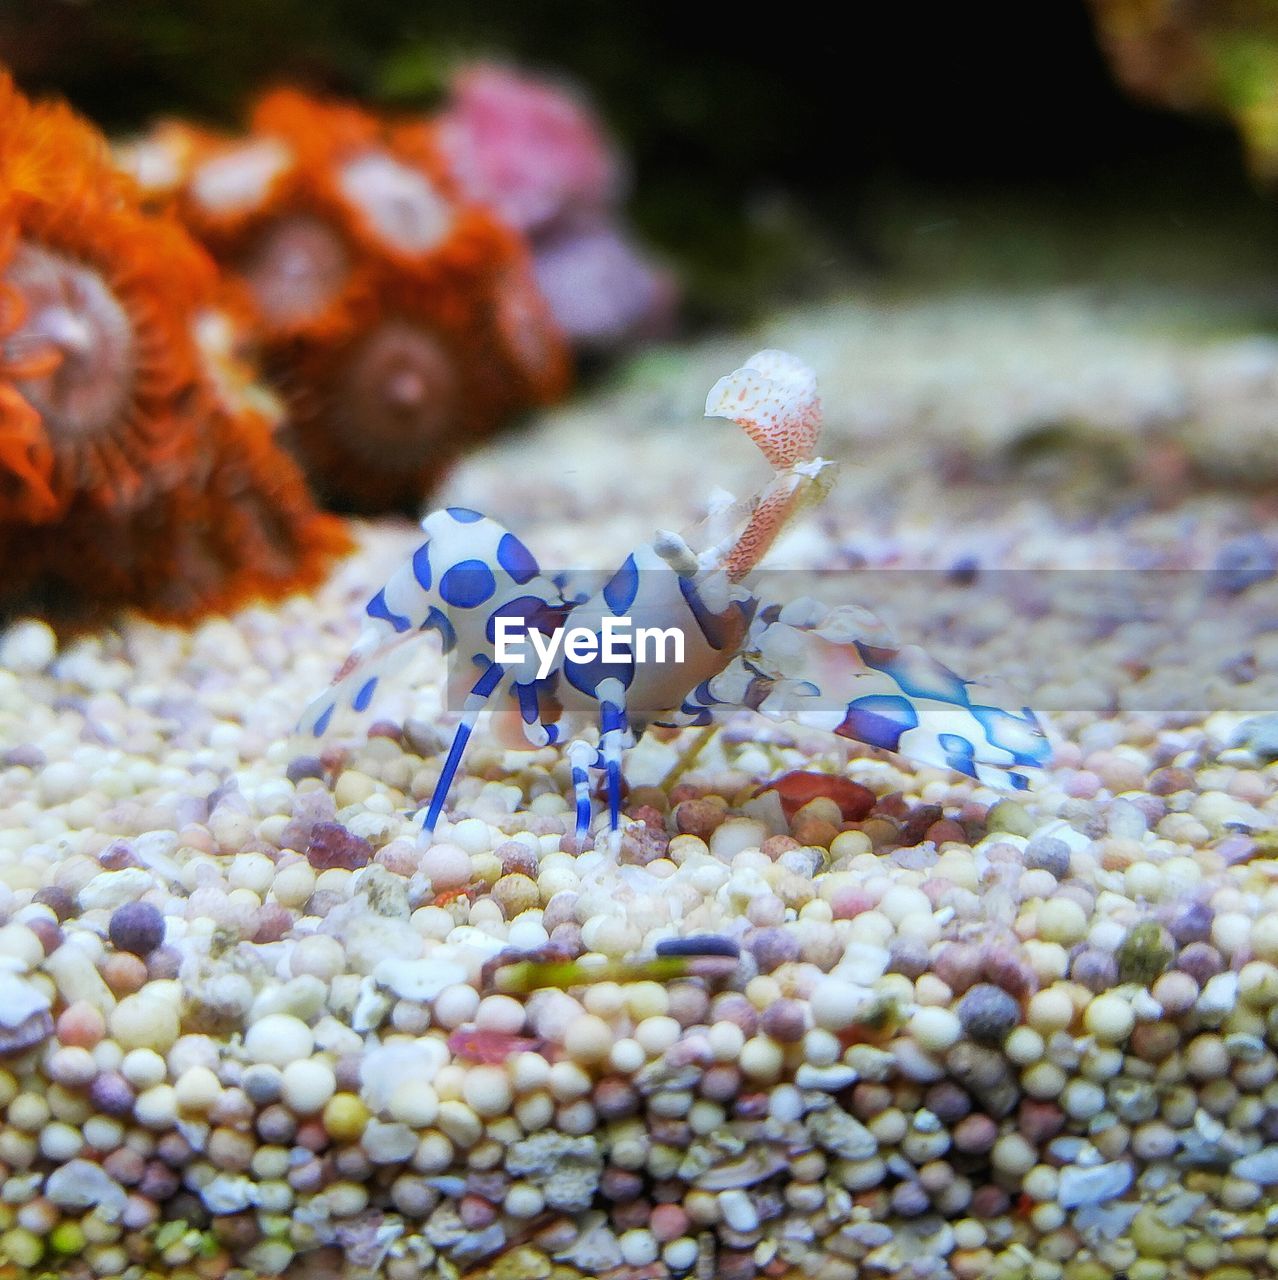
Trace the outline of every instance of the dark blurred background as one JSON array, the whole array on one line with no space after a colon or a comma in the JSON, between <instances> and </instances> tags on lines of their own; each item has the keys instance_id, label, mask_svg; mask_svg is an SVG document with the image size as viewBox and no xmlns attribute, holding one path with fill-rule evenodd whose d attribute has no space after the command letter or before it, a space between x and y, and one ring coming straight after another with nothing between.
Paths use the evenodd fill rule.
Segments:
<instances>
[{"instance_id":1,"label":"dark blurred background","mask_svg":"<svg viewBox=\"0 0 1278 1280\"><path fill-rule=\"evenodd\" d=\"M233 126L254 90L288 80L400 109L427 108L438 101L451 67L464 58L494 55L570 76L586 87L633 161L632 213L640 230L683 269L702 312L741 309L749 299L825 287L841 275L911 267L1067 277L1095 266L1098 237L1135 218L1146 238L1166 235L1173 246L1202 224L1268 263L1278 246L1269 205L1249 184L1230 125L1141 107L1115 86L1082 0L1024 3L844 6L834 20L830 7L789 3L760 21L718 17L669 0L617 6L590 0L505 0L477 5L379 0L5 0L0 5L0 55L27 91L61 93L113 134L127 133L164 114ZM1212 249L1179 254L1172 247L1159 270L1209 270Z\"/></svg>"}]
</instances>

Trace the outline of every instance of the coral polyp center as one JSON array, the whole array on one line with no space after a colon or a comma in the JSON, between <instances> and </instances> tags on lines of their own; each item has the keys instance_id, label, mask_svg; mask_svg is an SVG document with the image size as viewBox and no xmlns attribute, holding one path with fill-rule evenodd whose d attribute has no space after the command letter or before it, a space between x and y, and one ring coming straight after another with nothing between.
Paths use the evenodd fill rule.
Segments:
<instances>
[{"instance_id":1,"label":"coral polyp center","mask_svg":"<svg viewBox=\"0 0 1278 1280\"><path fill-rule=\"evenodd\" d=\"M344 289L350 270L350 255L340 235L316 217L299 216L286 219L268 228L248 256L243 267L243 274L263 315L269 322L283 325L306 322L317 317Z\"/></svg>"},{"instance_id":2,"label":"coral polyp center","mask_svg":"<svg viewBox=\"0 0 1278 1280\"><path fill-rule=\"evenodd\" d=\"M341 169L339 181L343 195L360 210L371 226L394 250L412 254L424 253L442 243L449 233L453 219L451 207L425 176L384 152L368 151L347 162Z\"/></svg>"},{"instance_id":3,"label":"coral polyp center","mask_svg":"<svg viewBox=\"0 0 1278 1280\"><path fill-rule=\"evenodd\" d=\"M265 199L274 181L289 168L293 158L288 146L276 139L265 138L236 147L207 161L197 169L192 178L191 186L194 196L207 211L217 214L227 214L252 208Z\"/></svg>"},{"instance_id":4,"label":"coral polyp center","mask_svg":"<svg viewBox=\"0 0 1278 1280\"><path fill-rule=\"evenodd\" d=\"M23 323L3 341L8 357L23 360L49 355L49 370L15 381L16 388L42 416L46 430L53 436L81 438L97 434L115 422L131 397L136 369L136 352L132 325L127 310L94 268L42 247L20 241L3 276L22 296L25 309Z\"/></svg>"},{"instance_id":5,"label":"coral polyp center","mask_svg":"<svg viewBox=\"0 0 1278 1280\"><path fill-rule=\"evenodd\" d=\"M350 425L342 442L371 465L390 470L404 464L420 465L424 454L446 438L456 417L458 388L453 360L439 338L423 328L402 320L390 320L377 327L355 352L344 374L342 399Z\"/></svg>"}]
</instances>

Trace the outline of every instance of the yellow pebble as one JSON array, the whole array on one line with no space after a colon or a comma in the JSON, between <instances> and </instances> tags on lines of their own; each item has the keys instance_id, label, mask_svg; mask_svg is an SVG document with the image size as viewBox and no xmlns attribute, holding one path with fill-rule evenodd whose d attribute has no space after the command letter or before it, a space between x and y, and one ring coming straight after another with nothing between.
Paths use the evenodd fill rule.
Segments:
<instances>
[{"instance_id":1,"label":"yellow pebble","mask_svg":"<svg viewBox=\"0 0 1278 1280\"><path fill-rule=\"evenodd\" d=\"M658 983L650 981L629 984L625 989L627 1007L632 1018L637 1022L650 1017L664 1016L669 1008L668 995L665 987Z\"/></svg>"},{"instance_id":2,"label":"yellow pebble","mask_svg":"<svg viewBox=\"0 0 1278 1280\"><path fill-rule=\"evenodd\" d=\"M324 1107L322 1118L325 1129L334 1140L341 1142L353 1142L361 1137L370 1118L369 1110L358 1096L347 1092L339 1092L332 1097Z\"/></svg>"},{"instance_id":3,"label":"yellow pebble","mask_svg":"<svg viewBox=\"0 0 1278 1280\"><path fill-rule=\"evenodd\" d=\"M156 998L145 991L127 996L111 1012L109 1023L112 1038L125 1050L143 1048L163 1053L173 1046L181 1029L177 1011L168 1001Z\"/></svg>"},{"instance_id":4,"label":"yellow pebble","mask_svg":"<svg viewBox=\"0 0 1278 1280\"><path fill-rule=\"evenodd\" d=\"M1087 915L1078 903L1069 898L1053 898L1045 901L1039 906L1037 913L1037 927L1039 936L1045 940L1065 946L1070 946L1083 940L1087 932Z\"/></svg>"},{"instance_id":5,"label":"yellow pebble","mask_svg":"<svg viewBox=\"0 0 1278 1280\"><path fill-rule=\"evenodd\" d=\"M1251 949L1257 958L1261 960L1278 963L1278 913L1271 913L1260 917L1252 924L1250 938Z\"/></svg>"},{"instance_id":6,"label":"yellow pebble","mask_svg":"<svg viewBox=\"0 0 1278 1280\"><path fill-rule=\"evenodd\" d=\"M1115 1044L1125 1039L1132 1031L1135 1021L1131 1008L1125 1000L1116 995L1104 994L1092 999L1084 1012L1084 1023L1086 1030L1102 1043Z\"/></svg>"},{"instance_id":7,"label":"yellow pebble","mask_svg":"<svg viewBox=\"0 0 1278 1280\"><path fill-rule=\"evenodd\" d=\"M754 1080L767 1083L773 1082L779 1078L784 1062L784 1056L780 1044L765 1035L758 1035L746 1041L741 1051L739 1065L743 1074Z\"/></svg>"},{"instance_id":8,"label":"yellow pebble","mask_svg":"<svg viewBox=\"0 0 1278 1280\"><path fill-rule=\"evenodd\" d=\"M1041 1034L1049 1034L1054 1031L1067 1029L1072 1021L1075 1013L1073 1003L1064 991L1054 988L1049 988L1038 992L1030 999L1027 1012L1029 1024Z\"/></svg>"},{"instance_id":9,"label":"yellow pebble","mask_svg":"<svg viewBox=\"0 0 1278 1280\"><path fill-rule=\"evenodd\" d=\"M598 1016L589 1014L574 1019L568 1026L564 1039L564 1049L571 1059L578 1062L592 1064L603 1062L609 1055L616 1037L610 1025Z\"/></svg>"},{"instance_id":10,"label":"yellow pebble","mask_svg":"<svg viewBox=\"0 0 1278 1280\"><path fill-rule=\"evenodd\" d=\"M368 775L357 770L346 770L338 777L334 790L334 801L339 809L365 801L373 794L377 787L377 781Z\"/></svg>"}]
</instances>

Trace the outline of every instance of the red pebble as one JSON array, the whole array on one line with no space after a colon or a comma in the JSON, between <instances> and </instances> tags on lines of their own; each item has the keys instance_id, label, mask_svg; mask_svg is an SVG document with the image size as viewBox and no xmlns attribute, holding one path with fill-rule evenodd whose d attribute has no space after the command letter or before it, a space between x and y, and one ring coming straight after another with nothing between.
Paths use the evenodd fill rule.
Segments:
<instances>
[{"instance_id":1,"label":"red pebble","mask_svg":"<svg viewBox=\"0 0 1278 1280\"><path fill-rule=\"evenodd\" d=\"M680 1204L659 1204L654 1207L650 1215L648 1226L659 1244L667 1244L685 1234L689 1225L689 1217Z\"/></svg>"},{"instance_id":2,"label":"red pebble","mask_svg":"<svg viewBox=\"0 0 1278 1280\"><path fill-rule=\"evenodd\" d=\"M873 810L876 800L875 793L866 787L840 776L807 771L792 771L759 788L759 793L772 789L778 793L787 820L792 819L795 813L811 800L820 797L829 798L838 805L844 821L860 821Z\"/></svg>"},{"instance_id":3,"label":"red pebble","mask_svg":"<svg viewBox=\"0 0 1278 1280\"><path fill-rule=\"evenodd\" d=\"M1021 1102L1017 1118L1019 1131L1028 1142L1037 1147L1049 1141L1060 1133L1065 1123L1065 1114L1055 1103L1026 1098Z\"/></svg>"},{"instance_id":4,"label":"red pebble","mask_svg":"<svg viewBox=\"0 0 1278 1280\"><path fill-rule=\"evenodd\" d=\"M481 1229L490 1225L496 1220L497 1211L494 1205L477 1195L467 1194L462 1197L458 1204L458 1215L463 1224L471 1230Z\"/></svg>"},{"instance_id":5,"label":"red pebble","mask_svg":"<svg viewBox=\"0 0 1278 1280\"><path fill-rule=\"evenodd\" d=\"M372 858L374 850L370 842L355 835L339 824L332 822L318 822L312 829L306 855L311 865L318 870L337 868L353 870L366 866Z\"/></svg>"},{"instance_id":6,"label":"red pebble","mask_svg":"<svg viewBox=\"0 0 1278 1280\"><path fill-rule=\"evenodd\" d=\"M37 917L28 921L27 926L36 936L40 942L46 956L50 955L62 944L64 937L62 929L55 923L43 917Z\"/></svg>"},{"instance_id":7,"label":"red pebble","mask_svg":"<svg viewBox=\"0 0 1278 1280\"><path fill-rule=\"evenodd\" d=\"M313 1120L300 1125L294 1139L294 1145L305 1148L313 1152L319 1152L329 1145L330 1139L321 1120Z\"/></svg>"},{"instance_id":8,"label":"red pebble","mask_svg":"<svg viewBox=\"0 0 1278 1280\"><path fill-rule=\"evenodd\" d=\"M98 855L98 860L103 869L112 871L140 867L141 863L127 842L117 841Z\"/></svg>"},{"instance_id":9,"label":"red pebble","mask_svg":"<svg viewBox=\"0 0 1278 1280\"><path fill-rule=\"evenodd\" d=\"M942 819L932 824L925 833L925 838L938 847L948 842L966 844L968 839L967 834L963 827L951 819Z\"/></svg>"},{"instance_id":10,"label":"red pebble","mask_svg":"<svg viewBox=\"0 0 1278 1280\"><path fill-rule=\"evenodd\" d=\"M259 944L278 942L292 928L293 918L289 910L277 904L268 903L259 908L255 914L252 936L252 942Z\"/></svg>"},{"instance_id":11,"label":"red pebble","mask_svg":"<svg viewBox=\"0 0 1278 1280\"><path fill-rule=\"evenodd\" d=\"M544 1046L544 1041L507 1032L483 1029L463 1029L452 1032L448 1040L448 1047L453 1056L485 1064L498 1065L505 1062L516 1053L528 1051L537 1052Z\"/></svg>"}]
</instances>

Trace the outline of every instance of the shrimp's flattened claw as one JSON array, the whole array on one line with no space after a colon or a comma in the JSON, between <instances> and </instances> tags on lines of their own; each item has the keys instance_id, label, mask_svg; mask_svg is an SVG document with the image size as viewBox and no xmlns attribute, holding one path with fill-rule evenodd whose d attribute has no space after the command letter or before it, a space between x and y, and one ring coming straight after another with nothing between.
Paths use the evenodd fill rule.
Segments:
<instances>
[{"instance_id":1,"label":"shrimp's flattened claw","mask_svg":"<svg viewBox=\"0 0 1278 1280\"><path fill-rule=\"evenodd\" d=\"M776 470L781 471L814 457L823 417L814 371L796 357L777 350L763 350L751 357L743 367L718 380L710 390L704 411L707 417L726 417L742 427Z\"/></svg>"}]
</instances>

